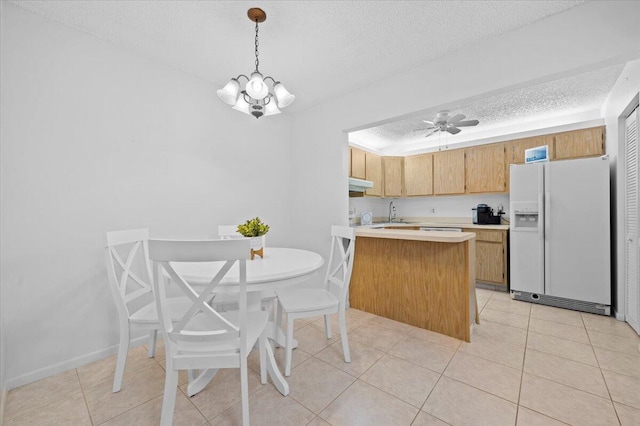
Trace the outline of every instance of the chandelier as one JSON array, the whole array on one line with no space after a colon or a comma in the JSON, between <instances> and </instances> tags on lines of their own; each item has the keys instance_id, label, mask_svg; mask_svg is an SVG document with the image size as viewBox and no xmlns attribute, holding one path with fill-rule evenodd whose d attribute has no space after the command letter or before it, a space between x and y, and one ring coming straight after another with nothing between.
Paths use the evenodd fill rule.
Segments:
<instances>
[{"instance_id":1,"label":"chandelier","mask_svg":"<svg viewBox=\"0 0 640 426\"><path fill-rule=\"evenodd\" d=\"M280 82L275 80L269 76L265 77L259 72L258 31L258 24L266 21L266 14L261 8L250 8L247 14L250 20L255 23L255 69L249 78L243 74L231 79L223 88L217 91L218 96L226 103L241 112L252 115L257 118L277 114L281 112L279 108L284 108L291 104L295 98ZM246 79L246 84L243 90L240 90L240 78ZM272 83L271 87L266 83L269 79Z\"/></svg>"}]
</instances>

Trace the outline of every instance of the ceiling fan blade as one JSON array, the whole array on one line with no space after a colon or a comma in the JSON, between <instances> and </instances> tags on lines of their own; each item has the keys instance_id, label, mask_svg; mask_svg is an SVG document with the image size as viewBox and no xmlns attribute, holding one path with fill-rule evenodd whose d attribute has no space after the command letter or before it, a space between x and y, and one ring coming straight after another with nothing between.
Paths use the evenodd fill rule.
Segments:
<instances>
[{"instance_id":1,"label":"ceiling fan blade","mask_svg":"<svg viewBox=\"0 0 640 426\"><path fill-rule=\"evenodd\" d=\"M460 132L461 130L455 127L451 126L452 127L447 127L446 131L454 135Z\"/></svg>"},{"instance_id":2,"label":"ceiling fan blade","mask_svg":"<svg viewBox=\"0 0 640 426\"><path fill-rule=\"evenodd\" d=\"M466 118L466 116L462 114L456 114L456 115L448 119L447 122L451 124L457 124L457 123L465 118Z\"/></svg>"},{"instance_id":3,"label":"ceiling fan blade","mask_svg":"<svg viewBox=\"0 0 640 426\"><path fill-rule=\"evenodd\" d=\"M466 126L474 126L480 123L479 122L478 120L467 120L465 121L460 121L455 124L457 127Z\"/></svg>"},{"instance_id":4,"label":"ceiling fan blade","mask_svg":"<svg viewBox=\"0 0 640 426\"><path fill-rule=\"evenodd\" d=\"M428 131L424 136L425 137L431 136L432 135L438 131L439 131L439 128L435 127L437 128L433 128Z\"/></svg>"},{"instance_id":5,"label":"ceiling fan blade","mask_svg":"<svg viewBox=\"0 0 640 426\"><path fill-rule=\"evenodd\" d=\"M437 129L440 127L435 125L431 125L425 128L414 129L413 131L421 131L428 130Z\"/></svg>"},{"instance_id":6,"label":"ceiling fan blade","mask_svg":"<svg viewBox=\"0 0 640 426\"><path fill-rule=\"evenodd\" d=\"M421 120L425 123L430 126L434 126L434 123L430 121L425 120Z\"/></svg>"}]
</instances>

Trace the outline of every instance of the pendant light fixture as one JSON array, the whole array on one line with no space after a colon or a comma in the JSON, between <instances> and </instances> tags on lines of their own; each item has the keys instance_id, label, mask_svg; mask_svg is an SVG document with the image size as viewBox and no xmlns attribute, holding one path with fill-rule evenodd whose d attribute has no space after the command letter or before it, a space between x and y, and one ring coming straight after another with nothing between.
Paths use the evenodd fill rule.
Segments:
<instances>
[{"instance_id":1,"label":"pendant light fixture","mask_svg":"<svg viewBox=\"0 0 640 426\"><path fill-rule=\"evenodd\" d=\"M266 14L261 8L250 8L247 14L250 20L255 23L255 69L249 77L243 74L231 79L223 88L217 91L218 96L226 103L235 109L258 118L280 113L280 108L284 108L291 104L295 98L281 83L269 76L265 77L259 72L258 31L258 24L266 21ZM241 90L240 79L246 79L245 88ZM269 79L272 83L271 87L266 83Z\"/></svg>"}]
</instances>

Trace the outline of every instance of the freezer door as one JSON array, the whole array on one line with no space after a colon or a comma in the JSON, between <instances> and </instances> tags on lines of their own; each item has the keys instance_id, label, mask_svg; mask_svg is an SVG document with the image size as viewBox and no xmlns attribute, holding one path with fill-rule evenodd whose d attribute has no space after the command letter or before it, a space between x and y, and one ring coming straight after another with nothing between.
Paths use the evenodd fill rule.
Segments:
<instances>
[{"instance_id":1,"label":"freezer door","mask_svg":"<svg viewBox=\"0 0 640 426\"><path fill-rule=\"evenodd\" d=\"M606 156L586 159L558 161L545 163L545 292L549 295L607 305L611 305L610 264L610 215L609 162Z\"/></svg>"},{"instance_id":2,"label":"freezer door","mask_svg":"<svg viewBox=\"0 0 640 426\"><path fill-rule=\"evenodd\" d=\"M510 238L510 289L514 291L523 291L536 294L544 294L544 236L543 179L544 175L542 163L523 165L510 165L510 221L511 225Z\"/></svg>"}]
</instances>

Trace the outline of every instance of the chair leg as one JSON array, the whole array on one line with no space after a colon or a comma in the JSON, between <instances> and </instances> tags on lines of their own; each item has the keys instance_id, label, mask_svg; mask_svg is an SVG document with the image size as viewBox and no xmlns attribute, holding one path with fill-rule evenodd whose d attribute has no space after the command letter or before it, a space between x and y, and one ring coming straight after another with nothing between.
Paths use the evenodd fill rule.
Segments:
<instances>
[{"instance_id":1,"label":"chair leg","mask_svg":"<svg viewBox=\"0 0 640 426\"><path fill-rule=\"evenodd\" d=\"M188 369L190 370L187 370L188 379L189 383L193 382L193 380L195 380L198 375L198 373L197 375L198 370Z\"/></svg>"},{"instance_id":2,"label":"chair leg","mask_svg":"<svg viewBox=\"0 0 640 426\"><path fill-rule=\"evenodd\" d=\"M339 313L339 324L342 344L344 357L345 358L345 362L350 363L351 361L350 352L347 334L346 321L346 316L343 308Z\"/></svg>"},{"instance_id":3,"label":"chair leg","mask_svg":"<svg viewBox=\"0 0 640 426\"><path fill-rule=\"evenodd\" d=\"M332 335L331 330L331 326L330 319L329 315L325 314L324 317L325 332L327 339L331 339Z\"/></svg>"},{"instance_id":4,"label":"chair leg","mask_svg":"<svg viewBox=\"0 0 640 426\"><path fill-rule=\"evenodd\" d=\"M149 336L148 358L154 357L156 352L157 336L157 329L156 331L155 329L150 331Z\"/></svg>"},{"instance_id":5,"label":"chair leg","mask_svg":"<svg viewBox=\"0 0 640 426\"><path fill-rule=\"evenodd\" d=\"M292 356L293 335L294 321L293 317L288 313L287 320L285 350L285 376L290 376L291 372Z\"/></svg>"},{"instance_id":6,"label":"chair leg","mask_svg":"<svg viewBox=\"0 0 640 426\"><path fill-rule=\"evenodd\" d=\"M129 330L128 326L126 327L121 327L120 334L120 339L117 358L114 380L112 391L115 393L120 391L122 383L125 366L129 348L130 340Z\"/></svg>"},{"instance_id":7,"label":"chair leg","mask_svg":"<svg viewBox=\"0 0 640 426\"><path fill-rule=\"evenodd\" d=\"M173 370L172 364L168 360L166 367L167 368L166 372L164 392L161 416L161 426L171 426L173 422L173 418L175 406L178 381L178 372Z\"/></svg>"},{"instance_id":8,"label":"chair leg","mask_svg":"<svg viewBox=\"0 0 640 426\"><path fill-rule=\"evenodd\" d=\"M241 398L243 426L250 426L249 415L248 375L247 360L244 356L240 361L241 385Z\"/></svg>"}]
</instances>

